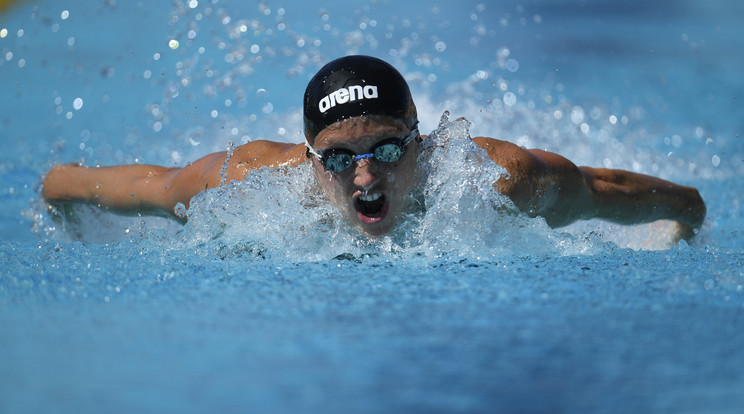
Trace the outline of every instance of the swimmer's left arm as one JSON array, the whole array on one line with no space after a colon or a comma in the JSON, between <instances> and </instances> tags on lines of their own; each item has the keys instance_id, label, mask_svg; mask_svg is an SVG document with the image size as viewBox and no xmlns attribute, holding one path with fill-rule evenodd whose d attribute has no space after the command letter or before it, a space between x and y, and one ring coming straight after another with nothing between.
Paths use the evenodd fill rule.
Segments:
<instances>
[{"instance_id":1,"label":"swimmer's left arm","mask_svg":"<svg viewBox=\"0 0 744 414\"><path fill-rule=\"evenodd\" d=\"M690 239L701 226L706 213L705 205L697 190L654 177L622 170L599 169L577 166L562 156L542 150L527 150L505 141L479 137L473 140L485 149L491 158L509 172L510 178L500 179L496 184L500 192L510 197L518 208L531 216L543 216L551 227L561 227L582 219L599 218L623 224L636 224L650 222L661 219L676 220L680 225L680 237Z\"/></svg>"}]
</instances>

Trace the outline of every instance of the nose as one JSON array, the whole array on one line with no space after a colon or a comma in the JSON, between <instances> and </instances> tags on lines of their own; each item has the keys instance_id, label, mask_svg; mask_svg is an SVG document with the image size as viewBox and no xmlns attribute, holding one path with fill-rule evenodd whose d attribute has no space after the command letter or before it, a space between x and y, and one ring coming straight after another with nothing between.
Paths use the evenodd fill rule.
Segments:
<instances>
[{"instance_id":1,"label":"nose","mask_svg":"<svg viewBox=\"0 0 744 414\"><path fill-rule=\"evenodd\" d=\"M377 180L377 169L374 164L370 159L364 159L356 162L354 181L355 185L361 188L368 188L372 186Z\"/></svg>"}]
</instances>

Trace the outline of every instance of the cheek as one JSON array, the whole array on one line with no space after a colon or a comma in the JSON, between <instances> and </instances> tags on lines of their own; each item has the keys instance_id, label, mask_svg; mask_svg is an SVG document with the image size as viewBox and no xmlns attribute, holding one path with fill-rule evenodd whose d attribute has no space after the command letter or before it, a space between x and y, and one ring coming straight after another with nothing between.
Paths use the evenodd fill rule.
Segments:
<instances>
[{"instance_id":1,"label":"cheek","mask_svg":"<svg viewBox=\"0 0 744 414\"><path fill-rule=\"evenodd\" d=\"M415 173L416 165L416 154L409 151L406 155L402 163L398 165L392 173L392 177L398 183L402 190L407 191L412 184Z\"/></svg>"},{"instance_id":2,"label":"cheek","mask_svg":"<svg viewBox=\"0 0 744 414\"><path fill-rule=\"evenodd\" d=\"M324 168L314 165L315 169L316 176L323 190L329 199L334 200L338 198L337 196L340 192L341 183L340 183L339 179L332 174L328 172L326 172Z\"/></svg>"}]
</instances>

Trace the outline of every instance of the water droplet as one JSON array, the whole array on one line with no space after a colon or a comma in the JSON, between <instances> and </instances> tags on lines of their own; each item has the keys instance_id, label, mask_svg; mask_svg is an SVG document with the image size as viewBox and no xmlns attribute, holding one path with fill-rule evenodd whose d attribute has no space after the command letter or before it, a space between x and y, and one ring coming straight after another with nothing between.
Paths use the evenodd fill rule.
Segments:
<instances>
[{"instance_id":1,"label":"water droplet","mask_svg":"<svg viewBox=\"0 0 744 414\"><path fill-rule=\"evenodd\" d=\"M186 218L186 212L187 212L186 208L184 204L180 202L179 202L175 205L174 209L174 213L177 217L182 218Z\"/></svg>"},{"instance_id":2,"label":"water droplet","mask_svg":"<svg viewBox=\"0 0 744 414\"><path fill-rule=\"evenodd\" d=\"M503 97L503 101L505 105L509 106L513 106L516 102L517 99L515 94L511 92L506 92Z\"/></svg>"}]
</instances>

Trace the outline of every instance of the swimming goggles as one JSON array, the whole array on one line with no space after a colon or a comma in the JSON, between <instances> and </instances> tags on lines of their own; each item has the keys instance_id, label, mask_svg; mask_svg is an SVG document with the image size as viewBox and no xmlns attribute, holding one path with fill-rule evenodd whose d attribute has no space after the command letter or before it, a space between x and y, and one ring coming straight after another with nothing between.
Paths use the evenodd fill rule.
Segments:
<instances>
[{"instance_id":1,"label":"swimming goggles","mask_svg":"<svg viewBox=\"0 0 744 414\"><path fill-rule=\"evenodd\" d=\"M336 173L340 173L359 161L372 158L383 162L390 163L400 160L404 154L408 144L420 135L416 127L410 133L381 140L375 146L371 148L371 152L357 155L350 151L345 149L330 149L317 153L307 142L308 153L313 155L318 158L326 170Z\"/></svg>"}]
</instances>

